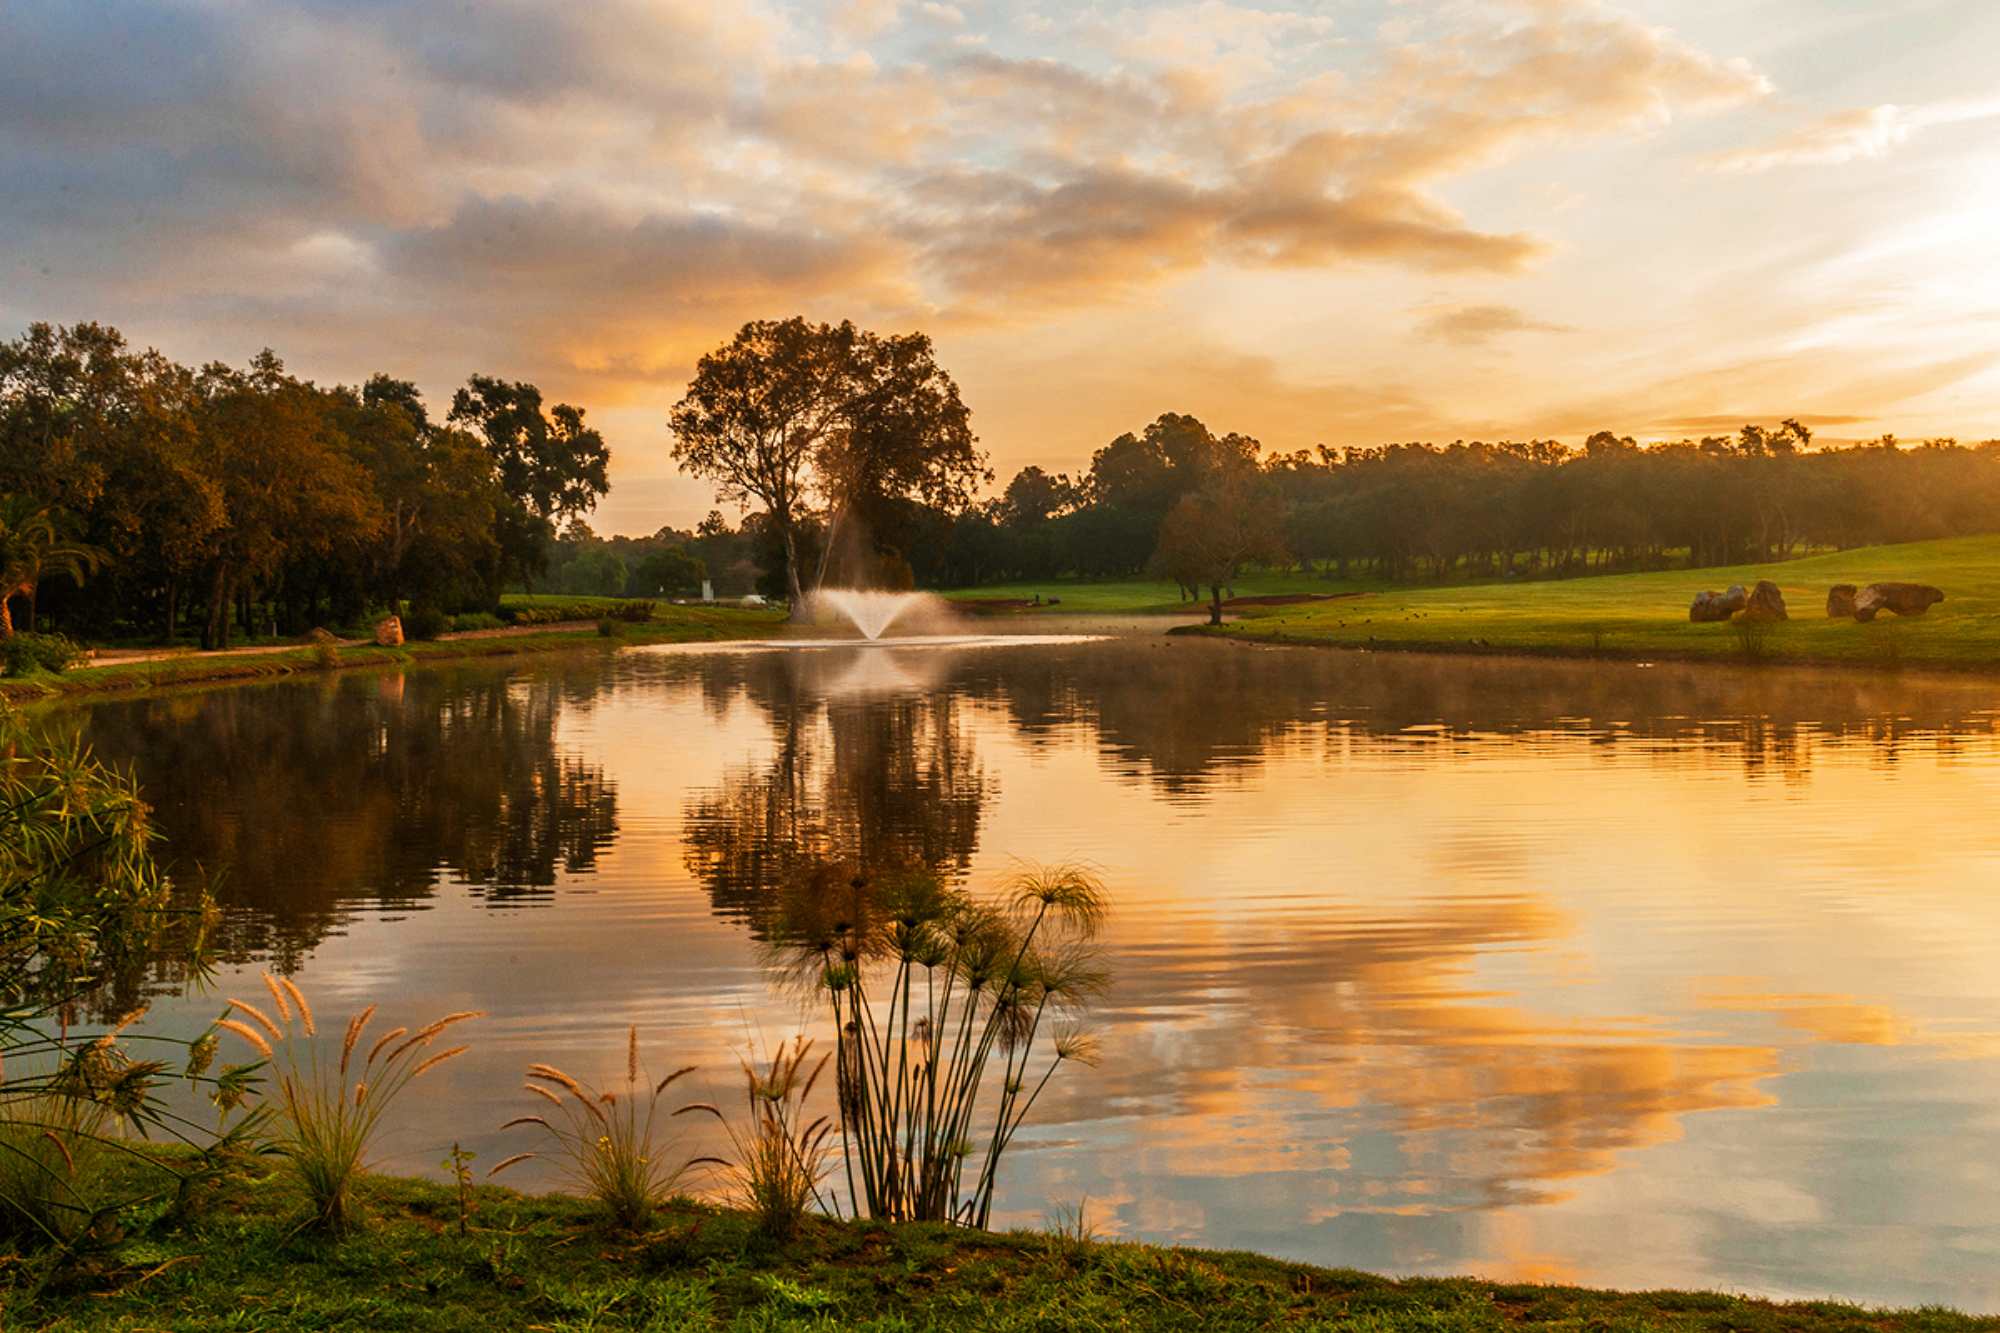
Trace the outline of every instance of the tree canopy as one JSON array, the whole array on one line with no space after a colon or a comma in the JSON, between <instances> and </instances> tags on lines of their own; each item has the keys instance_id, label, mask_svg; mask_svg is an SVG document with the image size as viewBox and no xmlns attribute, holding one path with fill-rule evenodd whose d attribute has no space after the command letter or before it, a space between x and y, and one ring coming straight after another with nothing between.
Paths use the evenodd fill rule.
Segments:
<instances>
[{"instance_id":1,"label":"tree canopy","mask_svg":"<svg viewBox=\"0 0 2000 1333\"><path fill-rule=\"evenodd\" d=\"M715 482L719 500L762 507L783 551L786 595L795 606L803 599L800 530L816 503L827 509L829 539L848 521L881 522L897 500L948 512L969 503L974 486L990 478L955 383L938 364L929 338L920 333L884 337L849 324L815 324L796 318L747 323L728 344L702 357L686 394L672 410L673 455L685 470ZM821 575L832 540L822 543Z\"/></svg>"}]
</instances>

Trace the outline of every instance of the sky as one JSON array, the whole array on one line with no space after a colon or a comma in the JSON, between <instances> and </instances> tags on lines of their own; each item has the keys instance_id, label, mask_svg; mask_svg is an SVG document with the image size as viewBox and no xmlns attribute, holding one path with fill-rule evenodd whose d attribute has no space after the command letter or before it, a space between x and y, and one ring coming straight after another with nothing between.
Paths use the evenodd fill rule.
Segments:
<instances>
[{"instance_id":1,"label":"sky","mask_svg":"<svg viewBox=\"0 0 2000 1333\"><path fill-rule=\"evenodd\" d=\"M1581 437L1597 429L1668 439L1796 415L1825 439L2000 436L2000 7L1985 0L1346 0L1296 4L619 0L563 5L522 0L0 0L0 337L38 321L100 320L183 361L243 360L268 345L309 378L354 383L379 370L417 381L436 407L472 372L525 379L585 408L613 446L613 489L592 521L600 533L691 525L713 505L710 487L675 471L665 419L700 357L750 319L803 316L932 335L1002 481L1023 465L1081 472L1094 448L1171 410L1286 450L1416 439Z\"/></svg>"}]
</instances>

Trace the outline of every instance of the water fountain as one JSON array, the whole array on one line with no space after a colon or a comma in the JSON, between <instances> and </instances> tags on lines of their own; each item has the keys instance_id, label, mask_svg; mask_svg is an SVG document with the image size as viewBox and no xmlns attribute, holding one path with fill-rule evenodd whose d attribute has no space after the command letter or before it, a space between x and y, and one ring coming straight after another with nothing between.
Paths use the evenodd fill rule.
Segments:
<instances>
[{"instance_id":1,"label":"water fountain","mask_svg":"<svg viewBox=\"0 0 2000 1333\"><path fill-rule=\"evenodd\" d=\"M876 641L900 618L913 609L926 603L936 603L939 599L924 593L841 588L821 590L814 594L814 601L838 611L869 641Z\"/></svg>"}]
</instances>

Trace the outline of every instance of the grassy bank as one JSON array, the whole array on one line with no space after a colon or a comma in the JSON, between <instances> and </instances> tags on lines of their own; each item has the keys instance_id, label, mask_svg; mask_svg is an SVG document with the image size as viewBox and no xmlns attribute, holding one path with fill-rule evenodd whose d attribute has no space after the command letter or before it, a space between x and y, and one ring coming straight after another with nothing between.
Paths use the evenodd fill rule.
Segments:
<instances>
[{"instance_id":1,"label":"grassy bank","mask_svg":"<svg viewBox=\"0 0 2000 1333\"><path fill-rule=\"evenodd\" d=\"M2000 1323L1940 1311L1885 1312L1828 1303L1775 1304L1704 1293L1621 1293L1464 1280L1394 1280L1240 1254L1088 1242L1068 1236L815 1221L784 1246L760 1240L745 1216L690 1203L669 1208L647 1235L621 1235L605 1228L576 1200L478 1188L464 1235L452 1188L391 1177L365 1181L367 1224L338 1245L298 1229L306 1205L270 1166L251 1166L184 1222L133 1236L35 1291L29 1264L5 1263L0 1325L12 1329L405 1329L409 1330L798 1328L923 1329L1243 1329L1320 1327L1486 1329L1515 1325L1763 1330L1995 1329Z\"/></svg>"},{"instance_id":2,"label":"grassy bank","mask_svg":"<svg viewBox=\"0 0 2000 1333\"><path fill-rule=\"evenodd\" d=\"M285 651L186 653L159 660L84 666L66 672L0 680L0 697L17 702L359 668L600 648L609 643L703 642L763 636L777 631L784 621L783 611L663 605L656 607L651 621L617 624L617 637L608 639L594 628L552 628L520 633L452 637L385 648L365 643L333 647L328 657L317 647L303 646Z\"/></svg>"},{"instance_id":3,"label":"grassy bank","mask_svg":"<svg viewBox=\"0 0 2000 1333\"><path fill-rule=\"evenodd\" d=\"M1180 598L1173 582L1136 578L1111 580L1052 579L1047 581L984 585L942 592L947 600L966 603L1032 602L1038 594L1046 604L1051 598L1060 598L1059 605L1044 608L1055 613L1129 614L1175 612L1192 616L1207 604L1192 605ZM1256 571L1241 575L1233 587L1237 595L1248 596L1301 593L1313 594L1380 589L1392 586L1375 580L1336 580L1311 574Z\"/></svg>"},{"instance_id":4,"label":"grassy bank","mask_svg":"<svg viewBox=\"0 0 2000 1333\"><path fill-rule=\"evenodd\" d=\"M1328 603L1251 609L1216 633L1249 640L1436 651L1476 651L1669 659L1760 660L1854 666L2000 671L2000 536L1859 549L1770 565L1449 587L1399 585ZM1943 587L1948 599L1923 616L1905 619L1887 613L1867 625L1824 616L1829 585L1905 579ZM1686 609L1697 591L1764 579L1779 584L1793 619L1753 632L1726 624L1690 624Z\"/></svg>"}]
</instances>

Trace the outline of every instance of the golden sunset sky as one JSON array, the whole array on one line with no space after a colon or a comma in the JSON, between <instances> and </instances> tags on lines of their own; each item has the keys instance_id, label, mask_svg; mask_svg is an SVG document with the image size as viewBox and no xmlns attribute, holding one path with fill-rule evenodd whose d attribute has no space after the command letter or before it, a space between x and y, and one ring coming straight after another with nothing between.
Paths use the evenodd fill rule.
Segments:
<instances>
[{"instance_id":1,"label":"golden sunset sky","mask_svg":"<svg viewBox=\"0 0 2000 1333\"><path fill-rule=\"evenodd\" d=\"M471 371L528 379L587 408L614 448L613 489L593 525L642 533L706 513L710 491L674 472L664 420L699 355L751 318L804 315L933 334L1003 480L1024 463L1075 471L1110 437L1173 409L1283 449L1419 438L1580 437L1598 428L1663 438L1796 414L1826 438L2000 435L2000 6L1985 0L1523 0L1087 5L836 0L835 4L328 0L135 4L10 0L0 18L0 322L103 320L183 360L242 359L270 344L302 375L353 382L378 369L418 381L438 409Z\"/></svg>"}]
</instances>

